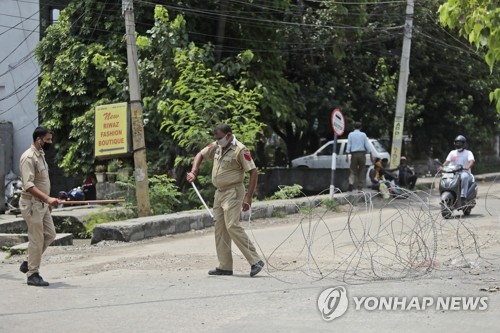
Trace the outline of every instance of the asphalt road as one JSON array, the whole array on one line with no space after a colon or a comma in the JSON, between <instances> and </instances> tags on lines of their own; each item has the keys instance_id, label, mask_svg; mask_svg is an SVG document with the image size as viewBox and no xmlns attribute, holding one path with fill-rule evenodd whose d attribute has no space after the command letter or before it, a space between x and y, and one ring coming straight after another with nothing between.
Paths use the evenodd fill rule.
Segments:
<instances>
[{"instance_id":1,"label":"asphalt road","mask_svg":"<svg viewBox=\"0 0 500 333\"><path fill-rule=\"evenodd\" d=\"M321 208L287 217L243 222L267 262L266 270L253 279L248 276L249 266L234 247L234 276L210 277L206 272L217 264L212 229L128 244L107 242L94 246L84 245L49 249L44 257L41 273L52 285L47 288L27 287L25 277L17 270L23 258L18 255L0 262L0 332L278 332L342 331L347 332L379 332L390 331L413 332L461 332L466 331L497 332L500 325L500 292L487 292L480 289L500 286L499 201L500 185L488 183L480 185L480 198L470 217L462 218L459 214L448 221L440 217L436 193L387 202L358 200L334 213ZM318 296L328 287L345 286L349 305L345 314L331 321L324 321L317 304ZM416 297L432 299L433 307L388 310L370 309L382 297ZM486 297L487 310L462 310L460 301L449 309L435 308L440 297ZM372 302L356 310L356 302L362 297L371 297Z\"/></svg>"}]
</instances>

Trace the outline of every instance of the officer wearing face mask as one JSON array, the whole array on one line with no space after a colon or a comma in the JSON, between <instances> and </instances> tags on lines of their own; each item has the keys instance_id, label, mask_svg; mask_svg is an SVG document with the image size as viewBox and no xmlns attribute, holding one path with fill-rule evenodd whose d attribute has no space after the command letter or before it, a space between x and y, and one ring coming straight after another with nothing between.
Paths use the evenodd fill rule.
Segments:
<instances>
[{"instance_id":1,"label":"officer wearing face mask","mask_svg":"<svg viewBox=\"0 0 500 333\"><path fill-rule=\"evenodd\" d=\"M191 171L187 176L188 182L193 182L196 178L201 162L205 159L214 160L212 172L212 183L217 189L214 200L215 230L216 251L219 262L218 267L208 272L209 275L233 275L233 262L231 248L232 241L238 247L250 265L250 276L253 277L261 271L264 265L251 241L240 223L240 211L246 211L250 209L257 182L257 169L249 151L243 144L236 140L228 124L219 124L214 131L215 141L200 151L195 157ZM250 176L248 192L245 194L244 180L245 172L249 172Z\"/></svg>"},{"instance_id":2,"label":"officer wearing face mask","mask_svg":"<svg viewBox=\"0 0 500 333\"><path fill-rule=\"evenodd\" d=\"M463 165L463 170L461 173L461 193L460 195L461 205L464 205L466 201L467 191L470 183L472 179L471 169L475 161L473 153L469 150L465 149L466 142L466 138L462 135L458 135L454 141L454 145L456 149L451 151L448 155L444 164L446 165L452 162L457 165Z\"/></svg>"},{"instance_id":3,"label":"officer wearing face mask","mask_svg":"<svg viewBox=\"0 0 500 333\"><path fill-rule=\"evenodd\" d=\"M29 242L28 251L28 260L21 264L20 271L27 274L27 284L33 286L47 286L50 284L42 279L39 273L39 269L42 255L55 238L56 233L51 214L52 207L59 205L59 200L50 196L50 184L48 168L45 158L45 153L50 147L52 143L52 134L50 130L44 127L37 127L33 133L33 143L30 148L23 153L20 159L20 167L23 189L20 200L20 207L21 213L28 226L28 238Z\"/></svg>"}]
</instances>

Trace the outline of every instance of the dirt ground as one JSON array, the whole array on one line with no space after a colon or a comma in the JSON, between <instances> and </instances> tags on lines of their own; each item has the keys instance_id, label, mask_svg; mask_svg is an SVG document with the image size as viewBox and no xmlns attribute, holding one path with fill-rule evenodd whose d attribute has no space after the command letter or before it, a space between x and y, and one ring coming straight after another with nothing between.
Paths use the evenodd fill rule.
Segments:
<instances>
[{"instance_id":1,"label":"dirt ground","mask_svg":"<svg viewBox=\"0 0 500 333\"><path fill-rule=\"evenodd\" d=\"M339 278L346 273L352 277L344 282L352 283L399 278L415 278L429 274L463 274L475 280L478 275L494 274L500 270L500 255L499 228L493 217L485 219L482 213L464 219L459 213L451 220L440 219L439 211L425 217L422 211L428 208L422 202L412 202L418 209L417 213L404 201L393 201L384 206L378 205L369 208L358 205L345 204L337 207L335 211L322 207L311 210L304 210L297 214L241 222L268 262L267 273L279 279L285 276L287 280L299 272L314 280L324 278ZM210 268L217 263L213 245L205 249L182 251L182 244L195 242L202 237L210 244L213 237L213 227L205 229L128 243L113 241L104 241L90 246L90 240L75 240L73 246L63 247L50 247L44 257L44 265L71 263L79 263L78 267L64 272L64 277L93 274L105 271L120 270L142 270L185 271ZM415 230L400 228L396 233L390 225L391 233L386 232L385 220L395 219L396 224L406 224L405 220L412 221L411 214L416 219L435 219L433 230L420 230L419 238L427 238L420 243L409 235ZM365 226L361 229L341 227L337 229L321 230L326 221L365 220L367 215L372 215L379 229L375 234ZM259 239L253 233L258 231L265 234L266 230L271 230L274 238L280 240L266 246L259 242L268 243L266 238ZM235 270L247 270L247 264L239 251L233 248L234 255L241 260L235 260ZM371 242L375 245L367 253L355 256L356 247ZM7 264L16 264L21 262L25 256L16 255L2 261ZM426 246L425 255L412 253L411 246ZM370 233L368 241L355 241L357 234ZM304 232L314 228L315 235L304 236ZM346 264L346 260L358 260L355 266ZM397 255L405 258L398 260L385 258ZM376 274L381 268L392 273ZM310 245L316 249L303 250ZM335 239L335 246L329 245ZM497 279L487 279L494 283ZM353 278L358 273L360 278ZM398 270L404 271L399 275Z\"/></svg>"},{"instance_id":2,"label":"dirt ground","mask_svg":"<svg viewBox=\"0 0 500 333\"><path fill-rule=\"evenodd\" d=\"M173 330L177 332L300 332L340 330L346 332L455 332L466 331L497 332L500 325L500 199L500 185L492 187L482 186L478 203L470 216L464 217L459 213L447 221L441 217L437 196L424 194L401 200L386 201L356 200L334 212L322 207L311 210L304 209L298 214L241 222L266 263L264 270L255 278L248 277L250 267L239 251L233 247L234 275L226 277L208 277L207 271L217 266L213 228L129 243L106 241L91 246L89 240L76 240L74 246L49 248L43 258L41 270L43 277L52 284L47 288L26 287L26 278L17 270L24 256L17 255L0 261L0 332L17 332L44 331L50 326L52 332L78 331L133 332L163 332ZM468 296L488 298L488 311L376 311L356 310L352 302L345 315L331 322L324 322L318 310L318 295L326 288L343 285L351 296L386 296L431 297ZM21 325L29 320L30 326Z\"/></svg>"}]
</instances>

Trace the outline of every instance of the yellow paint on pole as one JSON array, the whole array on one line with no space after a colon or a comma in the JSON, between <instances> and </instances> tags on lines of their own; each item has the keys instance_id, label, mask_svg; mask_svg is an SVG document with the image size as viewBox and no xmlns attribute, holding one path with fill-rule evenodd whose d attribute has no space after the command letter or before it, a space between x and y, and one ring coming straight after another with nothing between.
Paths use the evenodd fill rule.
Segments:
<instances>
[{"instance_id":1,"label":"yellow paint on pole","mask_svg":"<svg viewBox=\"0 0 500 333\"><path fill-rule=\"evenodd\" d=\"M403 138L403 134L404 118L402 117L397 117L395 120L394 124L393 135L393 142L392 146L391 155L390 168L394 168L398 166L400 162L402 142Z\"/></svg>"},{"instance_id":2,"label":"yellow paint on pole","mask_svg":"<svg viewBox=\"0 0 500 333\"><path fill-rule=\"evenodd\" d=\"M129 143L129 128L128 105L125 101L124 103L119 103L97 106L95 112L95 157L99 158L116 155L122 155L128 153Z\"/></svg>"}]
</instances>

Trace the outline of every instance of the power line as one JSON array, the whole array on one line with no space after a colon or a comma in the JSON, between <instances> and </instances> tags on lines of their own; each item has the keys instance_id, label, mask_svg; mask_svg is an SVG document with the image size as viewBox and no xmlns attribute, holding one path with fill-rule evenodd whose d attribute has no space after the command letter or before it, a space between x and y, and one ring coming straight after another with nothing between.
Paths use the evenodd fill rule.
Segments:
<instances>
[{"instance_id":1,"label":"power line","mask_svg":"<svg viewBox=\"0 0 500 333\"><path fill-rule=\"evenodd\" d=\"M1 77L7 74L20 66L33 58L35 54L35 52L36 51L32 50L25 56L20 59L14 64L9 65L9 69L8 69L4 72L0 74L0 78Z\"/></svg>"},{"instance_id":2,"label":"power line","mask_svg":"<svg viewBox=\"0 0 500 333\"><path fill-rule=\"evenodd\" d=\"M33 83L37 81L39 77L37 76L30 79L29 79L22 84L20 86L16 87L16 90L8 94L7 96L0 98L0 101L2 101L6 100L20 92L26 89Z\"/></svg>"},{"instance_id":3,"label":"power line","mask_svg":"<svg viewBox=\"0 0 500 333\"><path fill-rule=\"evenodd\" d=\"M31 94L31 92L38 86L35 81L34 84L30 84L32 85L32 87L25 95L20 98L19 99L18 94L14 95L17 97L17 102L4 112L1 114L8 112L14 108L16 106L20 104L22 109L23 109L23 111L26 115L26 111L23 105L21 104L24 99L29 95ZM12 74L12 73L10 73L12 78L13 80L14 78ZM37 75L38 77L38 73L36 73Z\"/></svg>"},{"instance_id":4,"label":"power line","mask_svg":"<svg viewBox=\"0 0 500 333\"><path fill-rule=\"evenodd\" d=\"M0 24L0 27L4 27L9 29L8 31L14 30L27 31L31 31L31 29L27 29L23 28L13 27L7 26ZM38 25L37 29L39 27Z\"/></svg>"},{"instance_id":5,"label":"power line","mask_svg":"<svg viewBox=\"0 0 500 333\"><path fill-rule=\"evenodd\" d=\"M38 19L30 18L33 16L28 17L24 17L16 15L4 14L6 13L0 13L0 16L5 16L9 17L18 18L25 20L36 21L38 22L39 21ZM39 13L39 12L40 11L36 12Z\"/></svg>"},{"instance_id":6,"label":"power line","mask_svg":"<svg viewBox=\"0 0 500 333\"><path fill-rule=\"evenodd\" d=\"M178 11L185 12L196 13L201 15L212 16L216 16L217 18L221 16L231 19L232 22L240 23L241 25L242 20L246 20L252 23L261 23L273 26L277 25L280 26L307 27L318 28L343 29L347 30L366 29L372 29L374 28L363 26L340 25L314 24L282 21L267 19L260 19L242 16L221 14L216 14L215 12L190 8L171 5L163 5L167 8L170 8ZM392 26L377 28L374 30L397 29L403 27L403 25L399 26ZM139 0L138 3L142 3L146 5L152 6L156 6L156 3L148 1L143 0Z\"/></svg>"},{"instance_id":7,"label":"power line","mask_svg":"<svg viewBox=\"0 0 500 333\"><path fill-rule=\"evenodd\" d=\"M8 27L8 29L0 33L0 36L6 33L15 28L19 25L20 25L27 20L32 18L32 17L40 12L40 10L39 10L28 17L20 21L15 25L11 27ZM37 27L38 29L38 26Z\"/></svg>"},{"instance_id":8,"label":"power line","mask_svg":"<svg viewBox=\"0 0 500 333\"><path fill-rule=\"evenodd\" d=\"M268 19L263 20L254 18L250 18L251 20L245 21L247 17L239 15L226 15L226 13L236 13L236 10L222 13L222 15L228 17L230 22L242 24L249 26L261 22L266 26L273 27L277 25L287 26L292 25L298 27L310 29L317 29L321 28L334 29L373 29L365 26L346 26L342 25L338 26L332 25L303 24L292 22L286 22ZM188 9L178 6L163 5L167 8L186 14L201 17L206 17L212 20L217 20L221 15L215 10L198 10ZM389 41L402 34L393 30L399 30L403 26L390 26L388 27L380 27L378 31L385 31L391 34L384 39L376 37L362 41L356 41L357 44L369 45L378 42ZM92 37L96 31L105 32L117 36L123 36L123 33L106 30L98 28L99 21L102 17L103 12L107 13L112 11L108 10L104 7L99 11L92 11L99 15L89 37L91 38L80 36L81 32L77 36L78 39L90 41L102 42ZM278 49L253 49L254 52L270 53L301 54L300 51L306 51L324 49L328 46L302 48ZM259 42L272 45L285 43L288 45L307 45L312 43L302 42L279 41L265 40L256 40L243 38L225 37L227 39L242 42ZM229 53L234 53L249 49L249 47L225 46L225 51ZM186 31L192 35L197 35L211 37L216 37L216 35L210 34L206 34L194 31ZM422 32L423 36L434 44L439 45L432 37ZM406 1L388 1L382 3L386 4L403 3ZM71 26L78 27L76 24L85 13L82 14ZM147 5L152 5L154 2L142 1L138 1ZM360 3L350 2L350 4L366 5L366 2ZM351 43L347 41L339 44L344 45L348 45ZM395 54L387 52L386 53L394 58ZM383 54L385 51L377 49L377 52ZM290 14L290 12L281 11L285 14ZM291 16L294 17L298 14L292 13ZM339 5L344 5L344 2L340 2ZM30 31L27 28L21 30ZM364 47L365 51L370 49ZM390 14L389 17L395 17ZM374 4L382 4L379 2ZM274 10L279 12L279 9ZM350 13L347 16L354 14ZM239 3L234 0L233 2ZM140 24L146 24L138 22Z\"/></svg>"},{"instance_id":9,"label":"power line","mask_svg":"<svg viewBox=\"0 0 500 333\"><path fill-rule=\"evenodd\" d=\"M342 5L370 5L389 4L402 3L406 3L406 1L399 0L385 1L364 2L351 2L345 1L339 2L328 0L307 0L305 1L319 3L324 3Z\"/></svg>"},{"instance_id":10,"label":"power line","mask_svg":"<svg viewBox=\"0 0 500 333\"><path fill-rule=\"evenodd\" d=\"M32 124L36 126L38 124L34 124L34 123L38 118L38 114L33 120L25 124L25 125L18 129L18 131L19 131L27 127Z\"/></svg>"},{"instance_id":11,"label":"power line","mask_svg":"<svg viewBox=\"0 0 500 333\"><path fill-rule=\"evenodd\" d=\"M26 40L35 32L38 27L38 26L34 28L12 51L1 60L0 59L0 64L1 64L16 51L22 45L23 45Z\"/></svg>"}]
</instances>

